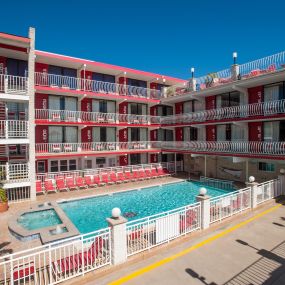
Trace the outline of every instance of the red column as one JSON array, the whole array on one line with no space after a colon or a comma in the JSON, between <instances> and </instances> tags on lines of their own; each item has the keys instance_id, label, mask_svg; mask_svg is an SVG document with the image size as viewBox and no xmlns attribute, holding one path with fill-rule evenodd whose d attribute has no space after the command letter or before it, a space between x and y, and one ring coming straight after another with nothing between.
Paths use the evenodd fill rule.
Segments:
<instances>
[{"instance_id":1,"label":"red column","mask_svg":"<svg viewBox=\"0 0 285 285\"><path fill-rule=\"evenodd\" d=\"M127 122L128 120L127 121L127 116L123 116L123 115L127 115L128 113L128 102L125 101L119 104L119 112L120 116L119 117L119 121L123 122Z\"/></svg>"},{"instance_id":2,"label":"red column","mask_svg":"<svg viewBox=\"0 0 285 285\"><path fill-rule=\"evenodd\" d=\"M150 115L153 116L157 116L158 110L158 106L151 106L150 109Z\"/></svg>"},{"instance_id":3,"label":"red column","mask_svg":"<svg viewBox=\"0 0 285 285\"><path fill-rule=\"evenodd\" d=\"M258 87L249 88L248 91L248 104L259 103L263 101L263 94L264 90L263 86L256 86Z\"/></svg>"},{"instance_id":4,"label":"red column","mask_svg":"<svg viewBox=\"0 0 285 285\"><path fill-rule=\"evenodd\" d=\"M158 161L158 154L150 154L150 163L157 163Z\"/></svg>"},{"instance_id":5,"label":"red column","mask_svg":"<svg viewBox=\"0 0 285 285\"><path fill-rule=\"evenodd\" d=\"M214 125L207 125L206 128L206 141L216 141L216 126Z\"/></svg>"},{"instance_id":6,"label":"red column","mask_svg":"<svg viewBox=\"0 0 285 285\"><path fill-rule=\"evenodd\" d=\"M150 141L157 141L158 134L158 130L151 130L150 133Z\"/></svg>"},{"instance_id":7,"label":"red column","mask_svg":"<svg viewBox=\"0 0 285 285\"><path fill-rule=\"evenodd\" d=\"M263 137L263 123L261 122L249 122L248 125L248 135L249 141L262 141Z\"/></svg>"},{"instance_id":8,"label":"red column","mask_svg":"<svg viewBox=\"0 0 285 285\"><path fill-rule=\"evenodd\" d=\"M175 114L182 114L183 112L183 102L178 102L180 103L175 103Z\"/></svg>"},{"instance_id":9,"label":"red column","mask_svg":"<svg viewBox=\"0 0 285 285\"><path fill-rule=\"evenodd\" d=\"M119 77L118 79L118 83L122 85L127 85L127 78L125 77ZM124 86L121 86L119 89L119 94L122 95L127 95L127 91L125 87L124 89Z\"/></svg>"},{"instance_id":10,"label":"red column","mask_svg":"<svg viewBox=\"0 0 285 285\"><path fill-rule=\"evenodd\" d=\"M176 128L175 129L175 135L176 141L183 141L183 129L182 127L178 127Z\"/></svg>"},{"instance_id":11,"label":"red column","mask_svg":"<svg viewBox=\"0 0 285 285\"><path fill-rule=\"evenodd\" d=\"M209 110L216 109L216 96L209 96L205 98L205 104L206 110Z\"/></svg>"},{"instance_id":12,"label":"red column","mask_svg":"<svg viewBox=\"0 0 285 285\"><path fill-rule=\"evenodd\" d=\"M128 142L128 128L124 128L124 129L119 130L119 142Z\"/></svg>"},{"instance_id":13,"label":"red column","mask_svg":"<svg viewBox=\"0 0 285 285\"><path fill-rule=\"evenodd\" d=\"M92 128L93 127L89 126L84 128L81 130L81 142L84 143L88 143L92 142Z\"/></svg>"},{"instance_id":14,"label":"red column","mask_svg":"<svg viewBox=\"0 0 285 285\"><path fill-rule=\"evenodd\" d=\"M48 94L44 94L36 93L35 96L35 109L44 109L44 110L48 109Z\"/></svg>"},{"instance_id":15,"label":"red column","mask_svg":"<svg viewBox=\"0 0 285 285\"><path fill-rule=\"evenodd\" d=\"M121 166L125 166L129 164L128 159L128 155L123 155L119 156L119 165Z\"/></svg>"},{"instance_id":16,"label":"red column","mask_svg":"<svg viewBox=\"0 0 285 285\"><path fill-rule=\"evenodd\" d=\"M82 100L81 103L81 111L86 112L92 112L92 99L90 98L86 98Z\"/></svg>"},{"instance_id":17,"label":"red column","mask_svg":"<svg viewBox=\"0 0 285 285\"><path fill-rule=\"evenodd\" d=\"M44 125L39 125L35 127L35 142L38 143L48 143L48 126Z\"/></svg>"}]
</instances>

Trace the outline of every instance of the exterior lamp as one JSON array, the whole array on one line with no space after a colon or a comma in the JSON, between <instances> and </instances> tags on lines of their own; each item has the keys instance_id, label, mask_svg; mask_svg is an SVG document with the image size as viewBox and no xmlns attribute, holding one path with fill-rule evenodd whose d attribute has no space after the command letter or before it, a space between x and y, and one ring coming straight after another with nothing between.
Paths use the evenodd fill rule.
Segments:
<instances>
[{"instance_id":1,"label":"exterior lamp","mask_svg":"<svg viewBox=\"0 0 285 285\"><path fill-rule=\"evenodd\" d=\"M236 65L237 59L237 52L233 52L233 55L234 65Z\"/></svg>"},{"instance_id":2,"label":"exterior lamp","mask_svg":"<svg viewBox=\"0 0 285 285\"><path fill-rule=\"evenodd\" d=\"M165 77L164 79L163 77L163 83L167 82L166 81Z\"/></svg>"},{"instance_id":3,"label":"exterior lamp","mask_svg":"<svg viewBox=\"0 0 285 285\"><path fill-rule=\"evenodd\" d=\"M199 195L201 196L205 196L207 192L207 189L203 187L202 186L199 190Z\"/></svg>"},{"instance_id":4,"label":"exterior lamp","mask_svg":"<svg viewBox=\"0 0 285 285\"><path fill-rule=\"evenodd\" d=\"M195 68L193 66L191 69L191 77L194 78L194 76Z\"/></svg>"},{"instance_id":5,"label":"exterior lamp","mask_svg":"<svg viewBox=\"0 0 285 285\"><path fill-rule=\"evenodd\" d=\"M285 169L281 168L280 170L280 174L283 175L285 174Z\"/></svg>"},{"instance_id":6,"label":"exterior lamp","mask_svg":"<svg viewBox=\"0 0 285 285\"><path fill-rule=\"evenodd\" d=\"M119 218L121 214L121 210L118 208L113 208L111 214L113 219L118 219Z\"/></svg>"},{"instance_id":7,"label":"exterior lamp","mask_svg":"<svg viewBox=\"0 0 285 285\"><path fill-rule=\"evenodd\" d=\"M255 181L255 177L254 176L250 176L249 178L249 182L252 183Z\"/></svg>"}]
</instances>

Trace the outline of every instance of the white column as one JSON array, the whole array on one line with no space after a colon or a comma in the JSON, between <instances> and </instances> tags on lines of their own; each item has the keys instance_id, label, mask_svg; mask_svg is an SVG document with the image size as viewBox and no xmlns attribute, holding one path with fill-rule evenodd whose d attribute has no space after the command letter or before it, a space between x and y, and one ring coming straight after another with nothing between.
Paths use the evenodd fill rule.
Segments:
<instances>
[{"instance_id":1,"label":"white column","mask_svg":"<svg viewBox=\"0 0 285 285\"><path fill-rule=\"evenodd\" d=\"M189 91L196 91L196 79L194 78L190 78L188 83L188 87Z\"/></svg>"},{"instance_id":2,"label":"white column","mask_svg":"<svg viewBox=\"0 0 285 285\"><path fill-rule=\"evenodd\" d=\"M250 176L249 179L250 182L245 182L246 186L251 188L251 208L256 208L257 206L257 202L258 186L257 188L258 183L254 181L256 179L252 176Z\"/></svg>"},{"instance_id":3,"label":"white column","mask_svg":"<svg viewBox=\"0 0 285 285\"><path fill-rule=\"evenodd\" d=\"M127 244L126 225L127 219L121 216L117 217L119 218L107 218L107 221L111 230L111 261L113 265L116 265L125 262L127 259Z\"/></svg>"},{"instance_id":4,"label":"white column","mask_svg":"<svg viewBox=\"0 0 285 285\"><path fill-rule=\"evenodd\" d=\"M205 229L209 228L210 224L210 197L206 195L201 195L201 194L195 197L197 202L201 202L201 229Z\"/></svg>"},{"instance_id":5,"label":"white column","mask_svg":"<svg viewBox=\"0 0 285 285\"><path fill-rule=\"evenodd\" d=\"M233 64L231 67L231 77L233 81L234 81L238 80L239 72L239 65L237 64Z\"/></svg>"},{"instance_id":6,"label":"white column","mask_svg":"<svg viewBox=\"0 0 285 285\"><path fill-rule=\"evenodd\" d=\"M280 173L278 177L278 178L280 181L280 192L278 192L282 195L285 195L285 176L283 172L285 170L281 169L280 168Z\"/></svg>"},{"instance_id":7,"label":"white column","mask_svg":"<svg viewBox=\"0 0 285 285\"><path fill-rule=\"evenodd\" d=\"M204 176L207 177L207 157L205 154L204 159Z\"/></svg>"},{"instance_id":8,"label":"white column","mask_svg":"<svg viewBox=\"0 0 285 285\"><path fill-rule=\"evenodd\" d=\"M177 174L177 153L175 153L174 156L175 162L174 160L175 165L174 163L175 170L175 174Z\"/></svg>"},{"instance_id":9,"label":"white column","mask_svg":"<svg viewBox=\"0 0 285 285\"><path fill-rule=\"evenodd\" d=\"M34 109L35 101L34 79L35 57L35 29L30 27L29 31L30 45L28 57L28 85L29 107L29 127L28 131L29 139L29 177L31 185L30 190L30 196L31 200L36 200L36 196L35 181L36 180L35 175L36 171L35 166L35 125L34 121L35 115L35 107Z\"/></svg>"}]
</instances>

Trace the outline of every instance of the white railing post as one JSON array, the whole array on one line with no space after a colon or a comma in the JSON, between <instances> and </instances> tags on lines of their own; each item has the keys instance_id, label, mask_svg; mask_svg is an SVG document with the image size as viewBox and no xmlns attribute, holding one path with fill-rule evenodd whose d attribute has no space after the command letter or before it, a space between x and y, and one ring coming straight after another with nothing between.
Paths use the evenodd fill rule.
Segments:
<instances>
[{"instance_id":1,"label":"white railing post","mask_svg":"<svg viewBox=\"0 0 285 285\"><path fill-rule=\"evenodd\" d=\"M126 261L127 259L127 238L126 227L127 219L125 219L122 215L121 217L121 212L118 208L114 208L112 211L112 217L106 219L110 228L111 234L111 263L114 265L122 263Z\"/></svg>"},{"instance_id":2,"label":"white railing post","mask_svg":"<svg viewBox=\"0 0 285 285\"><path fill-rule=\"evenodd\" d=\"M5 77L4 82L4 93L8 93L8 79L9 78Z\"/></svg>"},{"instance_id":3,"label":"white railing post","mask_svg":"<svg viewBox=\"0 0 285 285\"><path fill-rule=\"evenodd\" d=\"M6 163L6 181L9 181L10 179L9 163L7 161Z\"/></svg>"},{"instance_id":4,"label":"white railing post","mask_svg":"<svg viewBox=\"0 0 285 285\"><path fill-rule=\"evenodd\" d=\"M9 128L8 130L9 126L9 122L7 119L5 122L5 138L8 139L9 137Z\"/></svg>"},{"instance_id":5,"label":"white railing post","mask_svg":"<svg viewBox=\"0 0 285 285\"><path fill-rule=\"evenodd\" d=\"M257 207L257 203L258 189L258 184L259 183L255 182L255 178L252 176L249 177L249 182L247 182L245 183L247 187L250 187L251 195L251 203L250 207L253 209Z\"/></svg>"},{"instance_id":6,"label":"white railing post","mask_svg":"<svg viewBox=\"0 0 285 285\"><path fill-rule=\"evenodd\" d=\"M210 197L206 195L198 194L200 195L196 196L196 201L201 203L201 229L205 229L209 228L210 224Z\"/></svg>"},{"instance_id":7,"label":"white railing post","mask_svg":"<svg viewBox=\"0 0 285 285\"><path fill-rule=\"evenodd\" d=\"M284 169L280 169L280 173L278 177L279 181L280 181L279 186L280 184L279 188L280 186L280 192L279 190L280 195L285 195L285 171Z\"/></svg>"}]
</instances>

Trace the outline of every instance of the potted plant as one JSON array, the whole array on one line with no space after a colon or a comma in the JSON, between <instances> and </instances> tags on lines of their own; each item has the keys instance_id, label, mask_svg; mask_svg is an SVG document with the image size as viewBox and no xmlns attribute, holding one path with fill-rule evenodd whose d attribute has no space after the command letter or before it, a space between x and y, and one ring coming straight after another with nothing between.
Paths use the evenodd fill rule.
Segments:
<instances>
[{"instance_id":1,"label":"potted plant","mask_svg":"<svg viewBox=\"0 0 285 285\"><path fill-rule=\"evenodd\" d=\"M8 209L8 200L5 189L2 188L2 185L0 185L0 213L3 212L7 211Z\"/></svg>"}]
</instances>

